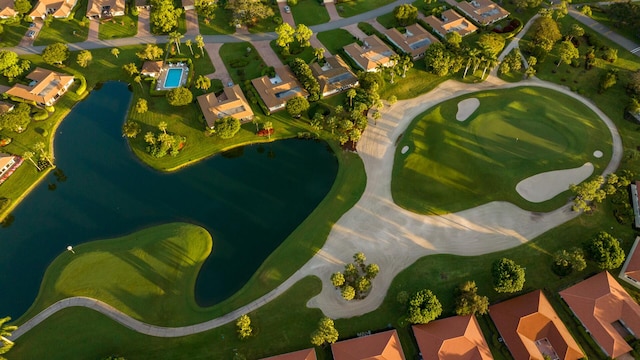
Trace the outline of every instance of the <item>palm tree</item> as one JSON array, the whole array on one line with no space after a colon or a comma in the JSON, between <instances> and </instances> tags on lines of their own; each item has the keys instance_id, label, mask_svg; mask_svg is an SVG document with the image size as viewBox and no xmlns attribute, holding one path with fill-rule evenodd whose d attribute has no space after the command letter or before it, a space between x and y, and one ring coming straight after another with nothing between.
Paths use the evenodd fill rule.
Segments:
<instances>
[{"instance_id":1,"label":"palm tree","mask_svg":"<svg viewBox=\"0 0 640 360\"><path fill-rule=\"evenodd\" d=\"M319 48L314 48L314 56L316 57L317 61L319 61L324 58L324 55L325 49L321 47Z\"/></svg>"},{"instance_id":2,"label":"palm tree","mask_svg":"<svg viewBox=\"0 0 640 360\"><path fill-rule=\"evenodd\" d=\"M5 324L11 320L10 316L0 319L0 355L5 354L13 347L14 343L6 337L10 337L13 331L17 330L17 326L10 326ZM5 357L0 356L0 360L5 360Z\"/></svg>"},{"instance_id":3,"label":"palm tree","mask_svg":"<svg viewBox=\"0 0 640 360\"><path fill-rule=\"evenodd\" d=\"M39 171L41 171L41 169L38 165L33 159L34 153L30 151L26 151L23 155L22 157L25 159L30 161L38 170Z\"/></svg>"},{"instance_id":4,"label":"palm tree","mask_svg":"<svg viewBox=\"0 0 640 360\"><path fill-rule=\"evenodd\" d=\"M402 75L402 79L406 77L406 71L414 66L411 56L407 55L405 55L401 57L400 62L401 67L402 66L403 71Z\"/></svg>"},{"instance_id":5,"label":"palm tree","mask_svg":"<svg viewBox=\"0 0 640 360\"><path fill-rule=\"evenodd\" d=\"M45 148L45 144L42 142L37 142L34 147L36 151L40 151L44 159L47 160L50 165L53 166L53 162L52 161L44 150Z\"/></svg>"},{"instance_id":6,"label":"palm tree","mask_svg":"<svg viewBox=\"0 0 640 360\"><path fill-rule=\"evenodd\" d=\"M463 76L463 78L465 78L468 70L471 65L477 63L477 57L480 53L480 49L474 48L470 48L467 52L468 59Z\"/></svg>"},{"instance_id":7,"label":"palm tree","mask_svg":"<svg viewBox=\"0 0 640 360\"><path fill-rule=\"evenodd\" d=\"M134 79L134 81L140 85L142 91L144 91L144 89L141 82L142 82L142 79L140 75L137 75Z\"/></svg>"},{"instance_id":8,"label":"palm tree","mask_svg":"<svg viewBox=\"0 0 640 360\"><path fill-rule=\"evenodd\" d=\"M174 31L170 33L169 36L170 41L174 42L176 46L179 55L180 53L181 55L180 46L180 39L184 37L184 35L177 31Z\"/></svg>"},{"instance_id":9,"label":"palm tree","mask_svg":"<svg viewBox=\"0 0 640 360\"><path fill-rule=\"evenodd\" d=\"M252 123L255 124L256 128L256 134L259 130L259 123L258 118L255 117L252 119Z\"/></svg>"},{"instance_id":10,"label":"palm tree","mask_svg":"<svg viewBox=\"0 0 640 360\"><path fill-rule=\"evenodd\" d=\"M485 59L485 64L484 62L485 67L484 68L481 79L484 79L485 74L488 68L494 69L493 68L499 63L498 59L494 56L489 56L489 57Z\"/></svg>"},{"instance_id":11,"label":"palm tree","mask_svg":"<svg viewBox=\"0 0 640 360\"><path fill-rule=\"evenodd\" d=\"M192 57L193 56L192 41L189 39L188 38L185 42L185 45L189 47Z\"/></svg>"},{"instance_id":12,"label":"palm tree","mask_svg":"<svg viewBox=\"0 0 640 360\"><path fill-rule=\"evenodd\" d=\"M266 130L268 137L269 140L270 138L271 132L273 129L273 125L271 121L266 121L263 126L263 129Z\"/></svg>"},{"instance_id":13,"label":"palm tree","mask_svg":"<svg viewBox=\"0 0 640 360\"><path fill-rule=\"evenodd\" d=\"M390 82L392 85L394 82L394 78L397 71L397 66L399 63L400 59L401 59L399 55L395 54L390 57L390 60L392 64L393 65L389 68L391 77Z\"/></svg>"},{"instance_id":14,"label":"palm tree","mask_svg":"<svg viewBox=\"0 0 640 360\"><path fill-rule=\"evenodd\" d=\"M347 91L346 95L349 99L350 101L350 107L354 106L353 105L353 99L357 94L356 90L353 88L351 88Z\"/></svg>"},{"instance_id":15,"label":"palm tree","mask_svg":"<svg viewBox=\"0 0 640 360\"><path fill-rule=\"evenodd\" d=\"M158 125L158 129L161 131L166 135L167 134L166 129L167 131L167 126L168 126L166 122L165 121L161 121Z\"/></svg>"},{"instance_id":16,"label":"palm tree","mask_svg":"<svg viewBox=\"0 0 640 360\"><path fill-rule=\"evenodd\" d=\"M380 73L383 79L384 79L384 74L387 68L382 63L378 63L376 66L376 71Z\"/></svg>"},{"instance_id":17,"label":"palm tree","mask_svg":"<svg viewBox=\"0 0 640 360\"><path fill-rule=\"evenodd\" d=\"M118 48L112 48L111 53L113 55L117 58L118 58L120 52Z\"/></svg>"},{"instance_id":18,"label":"palm tree","mask_svg":"<svg viewBox=\"0 0 640 360\"><path fill-rule=\"evenodd\" d=\"M156 139L153 133L151 132L147 132L144 137L145 142L151 145L155 145L156 141Z\"/></svg>"},{"instance_id":19,"label":"palm tree","mask_svg":"<svg viewBox=\"0 0 640 360\"><path fill-rule=\"evenodd\" d=\"M201 51L203 57L204 55L203 49L204 47L204 42L203 38L201 34L199 34L195 36L196 47L197 46Z\"/></svg>"}]
</instances>

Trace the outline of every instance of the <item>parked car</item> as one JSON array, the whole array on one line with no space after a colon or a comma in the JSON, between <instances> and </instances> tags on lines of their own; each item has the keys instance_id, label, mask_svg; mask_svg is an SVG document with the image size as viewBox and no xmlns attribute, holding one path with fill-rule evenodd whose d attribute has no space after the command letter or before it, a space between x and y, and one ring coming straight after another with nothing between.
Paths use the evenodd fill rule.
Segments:
<instances>
[{"instance_id":1,"label":"parked car","mask_svg":"<svg viewBox=\"0 0 640 360\"><path fill-rule=\"evenodd\" d=\"M284 6L284 9L285 13L290 13L290 11L291 11L289 6Z\"/></svg>"},{"instance_id":2,"label":"parked car","mask_svg":"<svg viewBox=\"0 0 640 360\"><path fill-rule=\"evenodd\" d=\"M27 37L32 38L34 38L36 33L35 31L31 30L27 33Z\"/></svg>"},{"instance_id":3,"label":"parked car","mask_svg":"<svg viewBox=\"0 0 640 360\"><path fill-rule=\"evenodd\" d=\"M32 28L36 26L37 25L33 22L30 22L28 26L30 28Z\"/></svg>"}]
</instances>

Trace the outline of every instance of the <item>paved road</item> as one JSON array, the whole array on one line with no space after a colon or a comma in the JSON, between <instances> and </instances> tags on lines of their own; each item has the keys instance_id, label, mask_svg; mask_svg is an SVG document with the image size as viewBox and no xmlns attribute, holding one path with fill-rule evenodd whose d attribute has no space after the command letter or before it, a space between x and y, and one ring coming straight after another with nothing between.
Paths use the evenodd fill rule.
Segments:
<instances>
[{"instance_id":1,"label":"paved road","mask_svg":"<svg viewBox=\"0 0 640 360\"><path fill-rule=\"evenodd\" d=\"M591 18L586 16L578 11L575 5L569 7L569 15L593 30L599 33L639 57L640 57L640 46L639 44L616 33L604 25Z\"/></svg>"}]
</instances>

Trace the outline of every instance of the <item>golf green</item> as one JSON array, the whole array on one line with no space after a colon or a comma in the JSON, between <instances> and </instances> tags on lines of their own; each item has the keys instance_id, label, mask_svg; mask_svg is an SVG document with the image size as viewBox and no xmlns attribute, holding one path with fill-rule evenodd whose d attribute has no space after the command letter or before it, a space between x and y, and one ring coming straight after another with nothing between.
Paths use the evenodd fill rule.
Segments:
<instances>
[{"instance_id":1,"label":"golf green","mask_svg":"<svg viewBox=\"0 0 640 360\"><path fill-rule=\"evenodd\" d=\"M519 181L542 172L580 167L588 161L594 165L594 175L601 173L611 157L611 134L596 114L578 101L566 95L544 88L522 87L512 89L480 92L452 99L437 105L415 118L398 144L394 164L391 188L394 201L399 205L416 213L439 214L459 211L494 201L508 201L530 211L550 211L566 203L570 195L568 190L549 200L535 204L524 199L514 190ZM479 107L464 121L456 120L459 102L473 97L479 100ZM593 155L598 149L605 155L597 158Z\"/></svg>"}]
</instances>

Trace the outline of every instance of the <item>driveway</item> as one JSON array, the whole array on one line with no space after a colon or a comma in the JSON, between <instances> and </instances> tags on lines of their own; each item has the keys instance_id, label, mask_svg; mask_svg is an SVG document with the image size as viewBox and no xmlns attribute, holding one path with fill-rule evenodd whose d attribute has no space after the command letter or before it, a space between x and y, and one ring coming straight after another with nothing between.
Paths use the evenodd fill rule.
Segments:
<instances>
[{"instance_id":1,"label":"driveway","mask_svg":"<svg viewBox=\"0 0 640 360\"><path fill-rule=\"evenodd\" d=\"M223 44L218 43L214 44L210 43L209 44L205 43L205 48L212 63L215 69L214 73L206 75L207 78L212 79L217 79L222 80L223 86L227 86L232 80L230 75L226 67L221 59L219 55L219 50Z\"/></svg>"},{"instance_id":2,"label":"driveway","mask_svg":"<svg viewBox=\"0 0 640 360\"><path fill-rule=\"evenodd\" d=\"M368 35L358 28L357 24L353 24L342 27L342 29L346 30L359 40L361 40L367 37Z\"/></svg>"},{"instance_id":3,"label":"driveway","mask_svg":"<svg viewBox=\"0 0 640 360\"><path fill-rule=\"evenodd\" d=\"M186 30L186 35L196 35L200 33L199 29L199 25L198 18L196 10L192 9L193 10L186 10L185 12L186 22L187 32Z\"/></svg>"},{"instance_id":4,"label":"driveway","mask_svg":"<svg viewBox=\"0 0 640 360\"><path fill-rule=\"evenodd\" d=\"M329 57L332 56L332 55L325 46L321 43L317 37L317 34L314 33L310 39L311 46L314 48L322 48L325 50L324 55L325 57Z\"/></svg>"},{"instance_id":5,"label":"driveway","mask_svg":"<svg viewBox=\"0 0 640 360\"><path fill-rule=\"evenodd\" d=\"M42 21L38 19L33 22L36 25L32 26L34 27L28 28L20 42L18 46L27 47L31 47L35 39L38 35L43 25ZM31 38L27 37L27 33L30 31L34 31L35 35Z\"/></svg>"},{"instance_id":6,"label":"driveway","mask_svg":"<svg viewBox=\"0 0 640 360\"><path fill-rule=\"evenodd\" d=\"M87 41L98 41L99 39L99 32L100 20L94 19L90 20L89 21L89 29L88 34Z\"/></svg>"},{"instance_id":7,"label":"driveway","mask_svg":"<svg viewBox=\"0 0 640 360\"><path fill-rule=\"evenodd\" d=\"M274 51L270 46L270 40L265 40L261 41L257 41L252 43L264 61L267 66L279 67L283 66L283 64L277 55Z\"/></svg>"},{"instance_id":8,"label":"driveway","mask_svg":"<svg viewBox=\"0 0 640 360\"><path fill-rule=\"evenodd\" d=\"M283 22L287 23L293 27L295 28L296 24L291 12L288 13L284 11L285 6L288 6L286 2L282 2L281 4L279 1L278 5L281 16L283 20Z\"/></svg>"},{"instance_id":9,"label":"driveway","mask_svg":"<svg viewBox=\"0 0 640 360\"><path fill-rule=\"evenodd\" d=\"M152 35L150 31L150 10L148 9L143 8L139 10L138 23L138 31L136 37L148 36L152 36Z\"/></svg>"},{"instance_id":10,"label":"driveway","mask_svg":"<svg viewBox=\"0 0 640 360\"><path fill-rule=\"evenodd\" d=\"M339 14L336 8L334 0L330 2L325 2L324 5L330 17L330 22L338 20L342 18Z\"/></svg>"}]
</instances>

